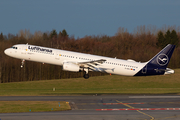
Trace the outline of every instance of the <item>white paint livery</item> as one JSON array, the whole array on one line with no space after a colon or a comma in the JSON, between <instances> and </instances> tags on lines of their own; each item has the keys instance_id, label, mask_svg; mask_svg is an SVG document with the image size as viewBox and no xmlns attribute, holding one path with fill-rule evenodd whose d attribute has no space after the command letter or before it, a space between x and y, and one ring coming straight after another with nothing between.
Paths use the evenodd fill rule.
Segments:
<instances>
[{"instance_id":1,"label":"white paint livery","mask_svg":"<svg viewBox=\"0 0 180 120\"><path fill-rule=\"evenodd\" d=\"M148 62L141 63L130 59L129 60L125 60L107 57L88 54L82 53L63 50L56 49L38 46L25 44L17 44L12 47L5 50L4 53L9 56L23 60L22 61L22 68L25 60L39 62L50 64L58 65L62 66L62 69L65 70L75 72L84 71L84 78L89 78L88 71L95 71L108 73L113 74L128 76L135 76L139 72L143 75L147 75L148 70L147 65ZM161 60L161 63L157 63L161 65L168 64L168 60L170 60L170 58L167 60L168 57L165 54L166 58L160 57L163 56L159 54L158 57L157 62L159 58L160 62ZM174 73L174 71L168 68L168 72L164 70L163 74L169 74ZM155 70L159 72L159 67Z\"/></svg>"}]
</instances>

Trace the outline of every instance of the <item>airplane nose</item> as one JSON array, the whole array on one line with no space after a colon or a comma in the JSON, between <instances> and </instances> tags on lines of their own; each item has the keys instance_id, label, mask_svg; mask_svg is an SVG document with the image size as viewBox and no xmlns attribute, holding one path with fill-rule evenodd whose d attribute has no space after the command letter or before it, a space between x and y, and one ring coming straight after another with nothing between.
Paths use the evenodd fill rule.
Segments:
<instances>
[{"instance_id":1,"label":"airplane nose","mask_svg":"<svg viewBox=\"0 0 180 120\"><path fill-rule=\"evenodd\" d=\"M4 53L7 55L9 55L10 51L7 49L3 51L5 52Z\"/></svg>"},{"instance_id":2,"label":"airplane nose","mask_svg":"<svg viewBox=\"0 0 180 120\"><path fill-rule=\"evenodd\" d=\"M4 52L7 56L7 50L8 49L4 50Z\"/></svg>"}]
</instances>

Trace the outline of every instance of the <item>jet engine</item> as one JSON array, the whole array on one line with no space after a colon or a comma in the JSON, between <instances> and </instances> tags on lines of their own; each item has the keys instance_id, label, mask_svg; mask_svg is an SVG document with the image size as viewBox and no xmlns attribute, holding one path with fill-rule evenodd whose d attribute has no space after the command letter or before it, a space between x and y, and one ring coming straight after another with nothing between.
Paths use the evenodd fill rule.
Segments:
<instances>
[{"instance_id":1,"label":"jet engine","mask_svg":"<svg viewBox=\"0 0 180 120\"><path fill-rule=\"evenodd\" d=\"M80 67L78 65L71 63L64 63L62 67L62 70L75 72L79 72Z\"/></svg>"}]
</instances>

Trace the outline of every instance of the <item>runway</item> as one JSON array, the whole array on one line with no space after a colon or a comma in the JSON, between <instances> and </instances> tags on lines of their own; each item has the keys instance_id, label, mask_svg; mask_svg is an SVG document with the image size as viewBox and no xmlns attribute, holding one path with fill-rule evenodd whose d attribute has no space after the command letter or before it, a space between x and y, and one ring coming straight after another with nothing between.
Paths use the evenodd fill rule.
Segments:
<instances>
[{"instance_id":1,"label":"runway","mask_svg":"<svg viewBox=\"0 0 180 120\"><path fill-rule=\"evenodd\" d=\"M60 120L58 119L67 120L77 120L81 119L90 120L142 120L179 120L180 118L180 110L176 110L180 108L180 96L176 95L170 95L172 96L166 95L145 95L141 96L137 95L102 95L98 96L94 95L86 95L84 96L6 96L0 97L0 101L17 101L15 100L24 101L67 101L69 102L72 109L72 110L68 111L52 112L39 112L35 113L31 112L25 113L12 113L0 114L0 119L3 120L18 120L22 119L30 120L34 119L41 120Z\"/></svg>"}]
</instances>

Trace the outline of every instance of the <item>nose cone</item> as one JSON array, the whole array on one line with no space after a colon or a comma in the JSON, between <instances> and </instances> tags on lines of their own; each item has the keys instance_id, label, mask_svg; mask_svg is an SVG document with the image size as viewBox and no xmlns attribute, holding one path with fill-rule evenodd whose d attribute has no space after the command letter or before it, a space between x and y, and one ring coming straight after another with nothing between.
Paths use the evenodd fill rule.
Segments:
<instances>
[{"instance_id":1,"label":"nose cone","mask_svg":"<svg viewBox=\"0 0 180 120\"><path fill-rule=\"evenodd\" d=\"M7 49L3 51L5 52L4 53L9 56L10 55L10 51L11 50Z\"/></svg>"},{"instance_id":2,"label":"nose cone","mask_svg":"<svg viewBox=\"0 0 180 120\"><path fill-rule=\"evenodd\" d=\"M4 50L4 52L7 56L7 50L8 49Z\"/></svg>"}]
</instances>

